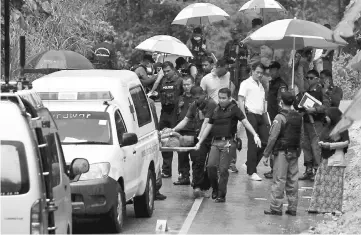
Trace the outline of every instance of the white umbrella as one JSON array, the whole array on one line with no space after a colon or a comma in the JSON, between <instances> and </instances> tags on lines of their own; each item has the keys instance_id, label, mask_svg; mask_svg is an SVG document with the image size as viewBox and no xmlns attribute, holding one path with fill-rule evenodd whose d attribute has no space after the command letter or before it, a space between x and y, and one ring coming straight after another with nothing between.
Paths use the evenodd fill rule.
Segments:
<instances>
[{"instance_id":1,"label":"white umbrella","mask_svg":"<svg viewBox=\"0 0 361 235\"><path fill-rule=\"evenodd\" d=\"M189 57L193 57L192 53L190 51L185 44L180 41L180 40L174 37L167 35L158 35L150 38L144 41L138 45L135 49L151 52L155 52L164 53L182 56Z\"/></svg>"},{"instance_id":2,"label":"white umbrella","mask_svg":"<svg viewBox=\"0 0 361 235\"><path fill-rule=\"evenodd\" d=\"M215 22L226 20L230 17L225 11L218 7L212 4L208 3L196 3L188 6L183 9L175 18L172 23L173 24L184 25L192 25L196 26L201 25L211 24Z\"/></svg>"},{"instance_id":3,"label":"white umbrella","mask_svg":"<svg viewBox=\"0 0 361 235\"><path fill-rule=\"evenodd\" d=\"M287 11L280 3L274 0L251 0L247 2L239 9L239 11L244 13L245 14L251 14L253 13L262 15L263 18L265 18L265 15L270 14L274 14L285 15Z\"/></svg>"},{"instance_id":4,"label":"white umbrella","mask_svg":"<svg viewBox=\"0 0 361 235\"><path fill-rule=\"evenodd\" d=\"M333 37L333 32L329 29L319 24L313 22L302 20L300 20L296 19L287 19L275 21L268 24L259 29L242 41L244 43L254 47L258 47L265 45L275 49L291 49L295 50L302 49L306 47L311 47L321 49L334 49L348 44L343 39L335 41ZM293 62L292 79L292 89L294 85L294 64Z\"/></svg>"}]
</instances>

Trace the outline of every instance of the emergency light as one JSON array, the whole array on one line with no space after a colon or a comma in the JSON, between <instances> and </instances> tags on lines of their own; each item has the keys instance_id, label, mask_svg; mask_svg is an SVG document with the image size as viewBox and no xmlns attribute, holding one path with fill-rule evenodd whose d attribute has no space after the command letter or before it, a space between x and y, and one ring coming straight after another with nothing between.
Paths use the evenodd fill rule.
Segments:
<instances>
[{"instance_id":1,"label":"emergency light","mask_svg":"<svg viewBox=\"0 0 361 235\"><path fill-rule=\"evenodd\" d=\"M38 92L42 100L103 100L101 101L108 100L113 100L114 98L111 93L110 91L87 91L83 92L71 91L63 91L61 92Z\"/></svg>"}]
</instances>

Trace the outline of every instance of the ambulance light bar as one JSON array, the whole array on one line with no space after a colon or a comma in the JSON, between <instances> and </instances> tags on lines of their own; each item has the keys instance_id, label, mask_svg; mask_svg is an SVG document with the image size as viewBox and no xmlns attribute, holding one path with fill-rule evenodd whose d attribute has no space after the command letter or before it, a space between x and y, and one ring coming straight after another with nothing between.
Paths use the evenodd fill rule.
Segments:
<instances>
[{"instance_id":1,"label":"ambulance light bar","mask_svg":"<svg viewBox=\"0 0 361 235\"><path fill-rule=\"evenodd\" d=\"M114 98L111 93L110 91L96 91L76 92L71 92L66 91L62 92L38 92L39 95L42 100L104 100L113 100Z\"/></svg>"}]
</instances>

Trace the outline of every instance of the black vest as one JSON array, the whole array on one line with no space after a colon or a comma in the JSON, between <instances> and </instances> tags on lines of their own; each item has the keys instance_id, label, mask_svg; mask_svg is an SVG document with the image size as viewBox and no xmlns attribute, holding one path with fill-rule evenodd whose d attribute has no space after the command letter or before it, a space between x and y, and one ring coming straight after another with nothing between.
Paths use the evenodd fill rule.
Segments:
<instances>
[{"instance_id":1,"label":"black vest","mask_svg":"<svg viewBox=\"0 0 361 235\"><path fill-rule=\"evenodd\" d=\"M277 99L279 88L283 85L287 87L286 81L285 83L284 80L279 77L274 80L271 80L269 83L269 88L267 102L267 110L270 116L271 121L273 121L277 114L279 113L280 109Z\"/></svg>"},{"instance_id":2,"label":"black vest","mask_svg":"<svg viewBox=\"0 0 361 235\"><path fill-rule=\"evenodd\" d=\"M159 87L160 101L163 107L164 106L173 106L169 108L174 108L176 103L178 102L180 90L179 92L178 87L178 76L176 75L174 75L171 79L163 78Z\"/></svg>"},{"instance_id":3,"label":"black vest","mask_svg":"<svg viewBox=\"0 0 361 235\"><path fill-rule=\"evenodd\" d=\"M274 150L274 151L287 150L292 150L294 151L300 148L301 133L302 125L302 116L298 112L291 110L286 113L282 112L281 111L281 115L285 116L286 120L286 122L281 124L281 131L275 145Z\"/></svg>"}]
</instances>

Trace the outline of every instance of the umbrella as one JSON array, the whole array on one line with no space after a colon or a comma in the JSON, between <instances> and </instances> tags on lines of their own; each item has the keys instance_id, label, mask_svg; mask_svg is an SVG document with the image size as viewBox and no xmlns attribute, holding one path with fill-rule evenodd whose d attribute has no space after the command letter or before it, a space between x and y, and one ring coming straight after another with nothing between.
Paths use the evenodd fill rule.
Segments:
<instances>
[{"instance_id":1,"label":"umbrella","mask_svg":"<svg viewBox=\"0 0 361 235\"><path fill-rule=\"evenodd\" d=\"M92 64L87 58L80 54L72 51L62 50L48 50L50 51L45 51L38 54L29 59L29 60L25 67L27 69L94 69Z\"/></svg>"},{"instance_id":2,"label":"umbrella","mask_svg":"<svg viewBox=\"0 0 361 235\"><path fill-rule=\"evenodd\" d=\"M333 37L333 32L329 29L319 24L313 22L302 20L300 20L296 19L287 19L275 21L268 24L259 29L243 40L243 43L256 47L266 45L274 49L291 49L295 50L302 49L306 47L309 47L321 49L333 49L342 46L347 45L347 42L342 39L335 41ZM293 62L292 79L292 89L294 86L294 64Z\"/></svg>"},{"instance_id":3,"label":"umbrella","mask_svg":"<svg viewBox=\"0 0 361 235\"><path fill-rule=\"evenodd\" d=\"M208 3L196 3L188 6L183 9L175 18L172 23L173 24L184 25L195 25L193 26L211 24L215 22L226 20L229 16L225 11L218 7L212 4Z\"/></svg>"},{"instance_id":4,"label":"umbrella","mask_svg":"<svg viewBox=\"0 0 361 235\"><path fill-rule=\"evenodd\" d=\"M189 57L193 57L192 53L190 51L184 43L183 43L178 39L174 37L166 35L158 35L150 38L144 41L138 45L135 49L151 52L155 52L164 53L182 56Z\"/></svg>"},{"instance_id":5,"label":"umbrella","mask_svg":"<svg viewBox=\"0 0 361 235\"><path fill-rule=\"evenodd\" d=\"M247 2L239 9L239 11L244 13L245 14L251 14L253 13L262 15L263 18L265 18L265 15L272 14L285 15L287 11L280 3L274 0L251 0Z\"/></svg>"},{"instance_id":6,"label":"umbrella","mask_svg":"<svg viewBox=\"0 0 361 235\"><path fill-rule=\"evenodd\" d=\"M361 120L361 108L360 110L361 104L361 89L360 89L354 98L351 104L346 110L343 114L342 118L341 119L330 133L330 136L333 136L346 130L355 122L353 121Z\"/></svg>"}]
</instances>

